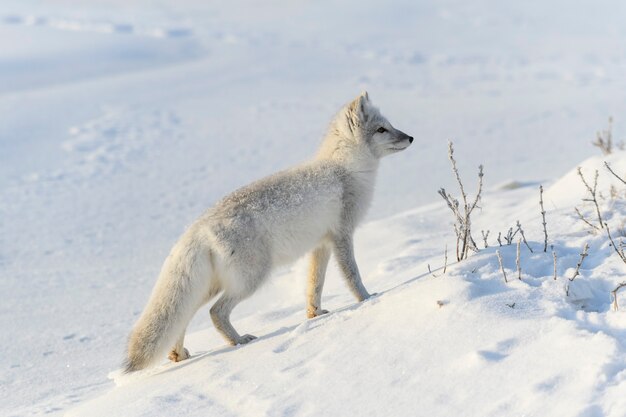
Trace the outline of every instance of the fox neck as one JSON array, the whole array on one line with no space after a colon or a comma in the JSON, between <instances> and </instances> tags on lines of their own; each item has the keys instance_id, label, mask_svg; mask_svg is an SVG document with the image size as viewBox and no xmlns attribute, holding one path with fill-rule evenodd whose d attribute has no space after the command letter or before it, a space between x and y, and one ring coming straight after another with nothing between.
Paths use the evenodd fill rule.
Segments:
<instances>
[{"instance_id":1,"label":"fox neck","mask_svg":"<svg viewBox=\"0 0 626 417\"><path fill-rule=\"evenodd\" d=\"M316 158L316 161L325 162L330 162L344 168L350 176L350 193L354 209L353 215L354 227L364 218L373 196L375 182L379 164L379 158L374 156L363 142L359 143L355 139L343 137L332 133L326 137Z\"/></svg>"},{"instance_id":2,"label":"fox neck","mask_svg":"<svg viewBox=\"0 0 626 417\"><path fill-rule=\"evenodd\" d=\"M373 197L378 165L377 161L375 167L364 167L366 170L348 170L352 179L352 198L354 198L354 226L361 222L369 208Z\"/></svg>"},{"instance_id":3,"label":"fox neck","mask_svg":"<svg viewBox=\"0 0 626 417\"><path fill-rule=\"evenodd\" d=\"M347 171L354 180L360 192L369 195L373 190L376 177L379 165L379 159L375 157L366 149L361 149L357 146L343 146L339 145L328 150L324 145L315 160L322 161L328 161L341 166Z\"/></svg>"},{"instance_id":4,"label":"fox neck","mask_svg":"<svg viewBox=\"0 0 626 417\"><path fill-rule=\"evenodd\" d=\"M363 177L363 179L370 176L375 177L379 164L379 159L375 156L364 142L351 137L347 137L343 132L331 129L322 143L321 147L316 157L317 160L324 160L331 161L344 167L350 172Z\"/></svg>"}]
</instances>

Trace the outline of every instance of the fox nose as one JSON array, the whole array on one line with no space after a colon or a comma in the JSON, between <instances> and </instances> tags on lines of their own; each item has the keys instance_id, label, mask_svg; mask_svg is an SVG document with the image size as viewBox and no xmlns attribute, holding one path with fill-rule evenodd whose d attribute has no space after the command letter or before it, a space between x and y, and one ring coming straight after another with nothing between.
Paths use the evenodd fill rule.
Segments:
<instances>
[{"instance_id":1,"label":"fox nose","mask_svg":"<svg viewBox=\"0 0 626 417\"><path fill-rule=\"evenodd\" d=\"M408 139L410 143L412 143L414 139L412 136L411 137L410 135Z\"/></svg>"}]
</instances>

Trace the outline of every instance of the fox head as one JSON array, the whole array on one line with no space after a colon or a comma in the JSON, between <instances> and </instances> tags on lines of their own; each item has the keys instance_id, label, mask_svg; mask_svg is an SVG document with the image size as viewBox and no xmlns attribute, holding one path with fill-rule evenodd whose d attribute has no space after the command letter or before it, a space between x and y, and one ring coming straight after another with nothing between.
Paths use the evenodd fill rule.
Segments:
<instances>
[{"instance_id":1,"label":"fox head","mask_svg":"<svg viewBox=\"0 0 626 417\"><path fill-rule=\"evenodd\" d=\"M341 109L331 124L330 128L320 152L320 156L334 159L366 161L378 160L384 156L404 150L412 143L413 137L393 127L390 123L371 102L367 92L363 92L358 97Z\"/></svg>"}]
</instances>

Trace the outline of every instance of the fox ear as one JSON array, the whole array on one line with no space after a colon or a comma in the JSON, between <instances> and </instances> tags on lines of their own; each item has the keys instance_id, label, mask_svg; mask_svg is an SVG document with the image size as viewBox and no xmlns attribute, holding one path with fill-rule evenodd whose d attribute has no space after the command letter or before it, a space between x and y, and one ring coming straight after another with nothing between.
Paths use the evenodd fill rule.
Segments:
<instances>
[{"instance_id":1,"label":"fox ear","mask_svg":"<svg viewBox=\"0 0 626 417\"><path fill-rule=\"evenodd\" d=\"M368 92L364 90L361 93L355 100L355 102L359 104L361 112L362 114L366 114L365 110L367 105L370 103Z\"/></svg>"},{"instance_id":2,"label":"fox ear","mask_svg":"<svg viewBox=\"0 0 626 417\"><path fill-rule=\"evenodd\" d=\"M368 116L367 107L369 104L369 97L367 92L363 91L350 105L350 108L352 116L355 120L355 122L363 122L363 123L367 122Z\"/></svg>"}]
</instances>

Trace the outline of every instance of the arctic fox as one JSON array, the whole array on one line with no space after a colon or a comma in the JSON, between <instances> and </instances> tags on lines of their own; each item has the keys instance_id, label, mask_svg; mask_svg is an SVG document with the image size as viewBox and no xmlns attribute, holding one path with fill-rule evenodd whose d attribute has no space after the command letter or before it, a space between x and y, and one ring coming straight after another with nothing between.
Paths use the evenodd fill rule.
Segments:
<instances>
[{"instance_id":1,"label":"arctic fox","mask_svg":"<svg viewBox=\"0 0 626 417\"><path fill-rule=\"evenodd\" d=\"M217 295L222 293L209 311L215 327L231 345L250 343L256 336L239 334L230 322L230 314L238 303L252 294L268 277L274 268L294 261L306 253L311 252L306 311L309 319L328 312L320 307L325 273L332 250L349 288L358 301L371 297L363 284L354 256L353 235L356 226L362 220L371 201L379 160L384 156L406 149L414 141L412 137L394 128L370 102L365 92L339 111L330 126L317 156L311 161L250 184L230 194L206 212L185 231L165 261L148 303L130 335L125 371L130 372L142 369L152 364L169 351L169 358L174 361L186 360L190 355L183 345L186 327L197 310Z\"/></svg>"}]
</instances>

